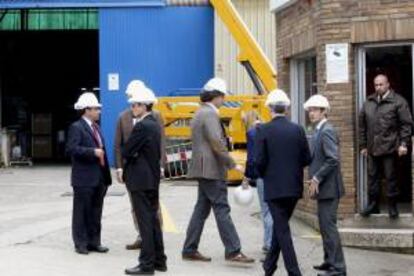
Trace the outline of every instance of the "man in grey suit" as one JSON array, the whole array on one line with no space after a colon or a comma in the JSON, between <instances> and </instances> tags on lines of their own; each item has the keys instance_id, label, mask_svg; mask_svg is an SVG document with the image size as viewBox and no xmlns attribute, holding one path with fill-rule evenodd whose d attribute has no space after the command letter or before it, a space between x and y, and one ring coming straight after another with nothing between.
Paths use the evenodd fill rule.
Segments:
<instances>
[{"instance_id":1,"label":"man in grey suit","mask_svg":"<svg viewBox=\"0 0 414 276\"><path fill-rule=\"evenodd\" d=\"M339 141L338 136L334 128L327 120L327 113L330 108L328 100L323 95L313 95L304 105L305 110L308 111L311 123L315 126L315 130L311 140L311 146L312 160L309 169L310 178L309 183L309 193L311 197L317 200L318 214L319 224L322 237L324 254L324 262L320 265L313 267L317 270L326 271L318 275L323 276L346 275L346 266L337 225L337 211L340 199L344 194L344 188L340 166L339 145Z\"/></svg>"},{"instance_id":2,"label":"man in grey suit","mask_svg":"<svg viewBox=\"0 0 414 276\"><path fill-rule=\"evenodd\" d=\"M241 251L241 247L239 237L230 215L230 208L228 203L226 178L228 169L236 169L242 172L243 168L235 163L228 151L228 140L226 136L224 127L221 123L219 115L219 107L223 104L227 89L225 81L218 78L214 78L207 83L201 92L200 97L202 103L200 109L197 111L191 124L193 149L192 158L188 176L198 180L198 198L187 231L186 238L182 252L182 256L184 260L210 262L211 258L203 256L198 250L199 243L205 222L210 213L211 209L213 209L221 239L225 247L225 259L228 261L242 263L252 263L254 260L245 256Z\"/></svg>"}]
</instances>

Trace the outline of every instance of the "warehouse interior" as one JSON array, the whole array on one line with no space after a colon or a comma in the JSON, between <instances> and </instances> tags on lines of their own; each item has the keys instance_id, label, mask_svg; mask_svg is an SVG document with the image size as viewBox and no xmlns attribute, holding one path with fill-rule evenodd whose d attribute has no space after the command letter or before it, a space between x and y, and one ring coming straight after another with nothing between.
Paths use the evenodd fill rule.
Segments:
<instances>
[{"instance_id":1,"label":"warehouse interior","mask_svg":"<svg viewBox=\"0 0 414 276\"><path fill-rule=\"evenodd\" d=\"M0 31L0 73L1 127L6 128L10 134L12 158L31 158L36 162L67 162L64 152L64 147L69 124L78 117L72 106L82 92L82 88L92 89L99 86L99 43L97 30L71 30L57 31L43 30L41 31Z\"/></svg>"}]
</instances>

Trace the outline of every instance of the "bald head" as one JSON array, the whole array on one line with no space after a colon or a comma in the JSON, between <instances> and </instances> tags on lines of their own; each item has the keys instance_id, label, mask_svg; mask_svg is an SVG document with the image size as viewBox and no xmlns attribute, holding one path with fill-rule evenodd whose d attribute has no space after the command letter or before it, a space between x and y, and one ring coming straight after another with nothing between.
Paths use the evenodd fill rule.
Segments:
<instances>
[{"instance_id":1,"label":"bald head","mask_svg":"<svg viewBox=\"0 0 414 276\"><path fill-rule=\"evenodd\" d=\"M379 74L381 75L376 76L374 80L375 91L380 95L384 95L390 88L390 86L389 81L387 76L383 74Z\"/></svg>"}]
</instances>

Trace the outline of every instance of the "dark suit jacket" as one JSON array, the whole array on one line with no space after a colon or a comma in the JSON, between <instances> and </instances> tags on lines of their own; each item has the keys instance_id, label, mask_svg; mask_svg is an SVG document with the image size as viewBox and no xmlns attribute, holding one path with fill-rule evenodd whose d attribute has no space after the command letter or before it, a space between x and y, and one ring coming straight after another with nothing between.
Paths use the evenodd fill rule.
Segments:
<instances>
[{"instance_id":1,"label":"dark suit jacket","mask_svg":"<svg viewBox=\"0 0 414 276\"><path fill-rule=\"evenodd\" d=\"M319 194L316 199L328 199L339 198L344 195L344 187L340 165L339 144L339 140L336 132L332 125L328 122L323 124L319 130L311 140L312 157L312 161L309 167L309 173L311 178L315 177L320 181L319 186Z\"/></svg>"},{"instance_id":2,"label":"dark suit jacket","mask_svg":"<svg viewBox=\"0 0 414 276\"><path fill-rule=\"evenodd\" d=\"M95 155L94 151L98 146L94 139L92 130L86 121L82 118L74 123L70 126L68 137L68 141L66 145L66 152L71 157L72 165L71 184L75 187L95 187L99 185L102 177L105 185L110 185L112 182L107 155L105 155L105 167L101 167L99 160ZM105 145L104 138L100 131L100 136L104 145Z\"/></svg>"},{"instance_id":3,"label":"dark suit jacket","mask_svg":"<svg viewBox=\"0 0 414 276\"><path fill-rule=\"evenodd\" d=\"M301 198L303 193L304 179L303 180L304 169L310 162L310 153L305 133L302 127L296 124L291 122L285 117L276 117L270 122L258 127L255 148L255 162L259 174L264 180L264 197L266 201L282 198L292 197L297 198Z\"/></svg>"},{"instance_id":4,"label":"dark suit jacket","mask_svg":"<svg viewBox=\"0 0 414 276\"><path fill-rule=\"evenodd\" d=\"M161 132L160 127L153 115L150 114L141 121L136 124L130 136L122 150L122 154L125 161L124 170L124 176L127 187L130 191L135 191L158 190L160 181L160 171L161 153L160 149L161 139Z\"/></svg>"},{"instance_id":5,"label":"dark suit jacket","mask_svg":"<svg viewBox=\"0 0 414 276\"><path fill-rule=\"evenodd\" d=\"M131 134L133 127L133 118L132 111L128 108L122 112L119 116L117 123L115 135L114 151L115 153L115 164L116 168L123 168L124 164L124 161L122 157L122 149ZM166 140L164 126L164 122L161 115L158 111L153 110L152 114L156 120L159 124L161 129L161 146L162 166L165 166L166 162L166 156L165 152Z\"/></svg>"},{"instance_id":6,"label":"dark suit jacket","mask_svg":"<svg viewBox=\"0 0 414 276\"><path fill-rule=\"evenodd\" d=\"M131 134L133 127L134 129L133 122L132 111L128 108L122 112L119 116L118 121L116 124L115 139L114 147L115 155L115 166L118 170L124 167L124 161L122 158L122 148L125 144ZM164 121L161 116L159 112L153 109L152 114L157 121L160 126L161 130L161 156L162 166L164 167L167 162L167 156L165 152L166 141L164 125Z\"/></svg>"}]
</instances>

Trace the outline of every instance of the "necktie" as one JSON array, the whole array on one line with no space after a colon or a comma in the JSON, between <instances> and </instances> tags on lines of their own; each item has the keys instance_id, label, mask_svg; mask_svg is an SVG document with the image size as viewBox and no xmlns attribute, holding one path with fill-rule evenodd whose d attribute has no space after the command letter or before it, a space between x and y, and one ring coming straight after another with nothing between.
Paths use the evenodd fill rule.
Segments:
<instances>
[{"instance_id":1,"label":"necktie","mask_svg":"<svg viewBox=\"0 0 414 276\"><path fill-rule=\"evenodd\" d=\"M97 144L98 148L102 149L103 147L102 140L99 134L99 128L97 124L95 123L93 123L92 126L94 139L96 144ZM104 157L101 157L99 158L100 164L103 168L105 165L105 161Z\"/></svg>"},{"instance_id":2,"label":"necktie","mask_svg":"<svg viewBox=\"0 0 414 276\"><path fill-rule=\"evenodd\" d=\"M312 141L312 147L311 145L312 154L314 154L315 150L318 137L319 133L319 129L315 129L311 139Z\"/></svg>"}]
</instances>

